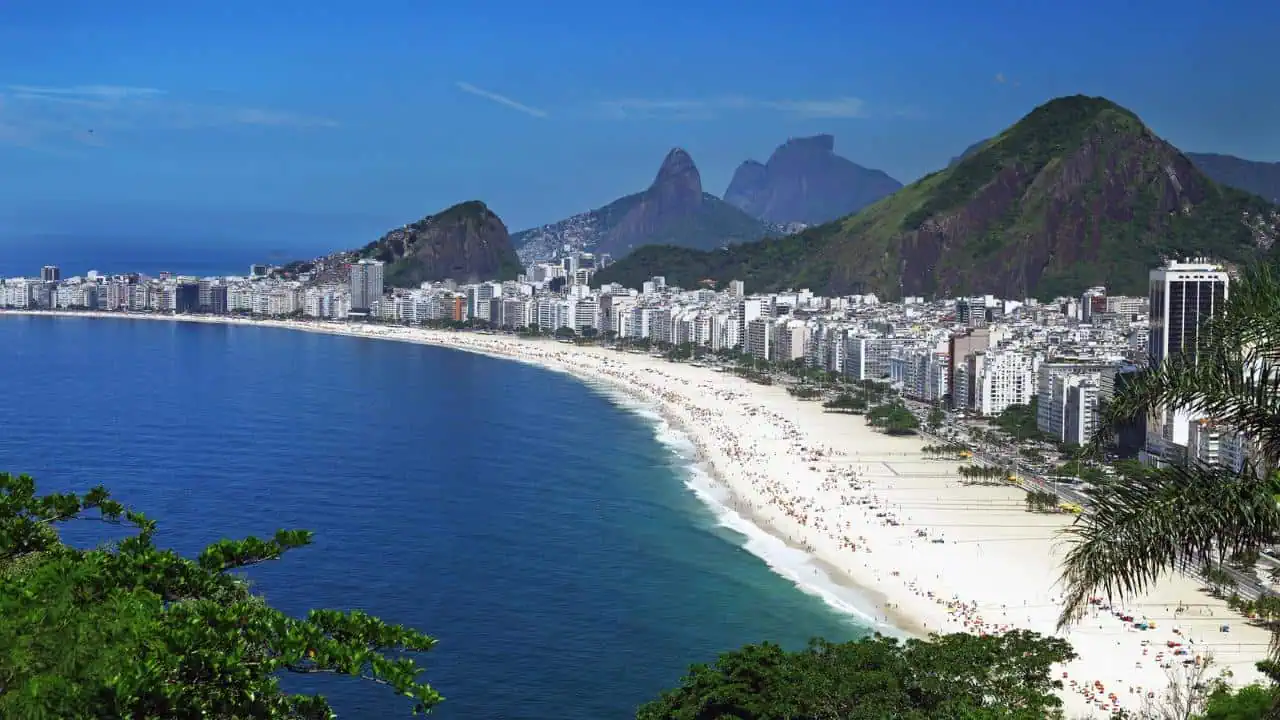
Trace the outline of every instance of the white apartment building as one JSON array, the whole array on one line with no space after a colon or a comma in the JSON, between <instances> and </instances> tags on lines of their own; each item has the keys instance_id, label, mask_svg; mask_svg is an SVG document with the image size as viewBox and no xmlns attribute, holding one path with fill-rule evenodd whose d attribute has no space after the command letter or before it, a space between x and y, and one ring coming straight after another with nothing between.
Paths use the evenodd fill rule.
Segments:
<instances>
[{"instance_id":1,"label":"white apartment building","mask_svg":"<svg viewBox=\"0 0 1280 720\"><path fill-rule=\"evenodd\" d=\"M739 333L739 324L735 315L726 311L712 315L711 320L711 336L710 347L715 350L731 349L741 344Z\"/></svg>"},{"instance_id":2,"label":"white apartment building","mask_svg":"<svg viewBox=\"0 0 1280 720\"><path fill-rule=\"evenodd\" d=\"M737 318L740 325L738 335L743 346L742 351L748 353L752 352L747 346L749 342L749 335L747 329L751 322L767 315L766 300L759 298L745 298L739 302L737 310Z\"/></svg>"},{"instance_id":3,"label":"white apartment building","mask_svg":"<svg viewBox=\"0 0 1280 720\"><path fill-rule=\"evenodd\" d=\"M881 337L851 336L846 340L845 374L853 380L880 379L890 375L890 357L893 347L903 342L894 338Z\"/></svg>"},{"instance_id":4,"label":"white apartment building","mask_svg":"<svg viewBox=\"0 0 1280 720\"><path fill-rule=\"evenodd\" d=\"M1028 354L1014 350L997 350L975 353L975 357L981 357L980 369L972 376L976 385L975 410L986 416L998 415L1011 405L1030 403L1034 386L1034 359Z\"/></svg>"}]
</instances>

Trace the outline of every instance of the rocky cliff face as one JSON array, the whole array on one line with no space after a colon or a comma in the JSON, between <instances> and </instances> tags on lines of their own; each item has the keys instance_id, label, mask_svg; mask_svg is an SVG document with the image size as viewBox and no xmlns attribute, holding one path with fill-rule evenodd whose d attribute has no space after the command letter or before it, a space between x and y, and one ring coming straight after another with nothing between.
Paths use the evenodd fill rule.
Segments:
<instances>
[{"instance_id":1,"label":"rocky cliff face","mask_svg":"<svg viewBox=\"0 0 1280 720\"><path fill-rule=\"evenodd\" d=\"M700 174L690 155L677 147L668 153L649 188L641 192L623 197L603 207L551 224L517 233L514 239L524 262L549 259L568 246L572 249L611 254L616 259L645 244L669 244L687 248L710 249L777 235L778 228L755 218L703 191Z\"/></svg>"},{"instance_id":2,"label":"rocky cliff face","mask_svg":"<svg viewBox=\"0 0 1280 720\"><path fill-rule=\"evenodd\" d=\"M389 286L414 287L422 283L451 279L459 282L514 279L519 274L521 266L506 228L501 219L481 201L468 201L391 231L359 252L360 256L378 259L388 263L386 279Z\"/></svg>"},{"instance_id":3,"label":"rocky cliff face","mask_svg":"<svg viewBox=\"0 0 1280 720\"><path fill-rule=\"evenodd\" d=\"M857 211L897 191L903 185L881 171L864 168L834 153L834 138L831 134L791 139L776 149L765 165L749 159L737 169L725 194L726 201L753 216L776 224L799 223L810 225L824 223Z\"/></svg>"}]
</instances>

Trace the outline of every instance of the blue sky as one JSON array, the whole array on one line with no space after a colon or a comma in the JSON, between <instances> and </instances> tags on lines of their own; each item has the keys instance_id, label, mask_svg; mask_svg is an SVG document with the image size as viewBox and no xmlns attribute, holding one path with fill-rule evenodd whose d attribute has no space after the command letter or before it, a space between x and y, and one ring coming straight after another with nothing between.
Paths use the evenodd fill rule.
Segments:
<instances>
[{"instance_id":1,"label":"blue sky","mask_svg":"<svg viewBox=\"0 0 1280 720\"><path fill-rule=\"evenodd\" d=\"M993 134L1048 98L1077 92L1106 96L1138 112L1154 130L1180 147L1280 162L1280 94L1278 88L1280 5L1275 3L1083 0L1068 4L1003 0L960 2L727 2L695 0L630 3L362 0L152 1L13 0L0 6L0 234L62 232L268 239L301 235L338 246L362 245L383 229L463 200L482 198L515 230L601 205L647 185L668 148L679 145L691 151L709 191L721 195L736 164L749 157L762 160L788 136L832 132L840 154L908 182L938 167L973 141Z\"/></svg>"}]
</instances>

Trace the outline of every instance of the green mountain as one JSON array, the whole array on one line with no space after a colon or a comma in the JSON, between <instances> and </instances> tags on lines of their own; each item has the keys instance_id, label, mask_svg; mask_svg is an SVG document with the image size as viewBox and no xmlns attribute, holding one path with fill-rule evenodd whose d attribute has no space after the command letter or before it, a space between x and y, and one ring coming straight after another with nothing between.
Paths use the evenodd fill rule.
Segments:
<instances>
[{"instance_id":1,"label":"green mountain","mask_svg":"<svg viewBox=\"0 0 1280 720\"><path fill-rule=\"evenodd\" d=\"M525 263L548 259L564 248L610 254L616 259L644 245L663 244L706 250L781 234L777 228L704 191L699 173L687 151L677 148L670 151L649 188L614 201L602 207L550 224L516 233L512 239Z\"/></svg>"},{"instance_id":2,"label":"green mountain","mask_svg":"<svg viewBox=\"0 0 1280 720\"><path fill-rule=\"evenodd\" d=\"M481 201L467 201L393 230L358 251L356 257L377 259L386 262L385 281L391 287L415 287L424 282L451 279L461 282L496 279L515 279L522 269L505 226L499 217Z\"/></svg>"},{"instance_id":3,"label":"green mountain","mask_svg":"<svg viewBox=\"0 0 1280 720\"><path fill-rule=\"evenodd\" d=\"M1185 152L1186 157L1202 172L1217 183L1258 195L1273 203L1280 203L1280 162L1268 162L1248 160L1233 156L1221 154ZM982 140L970 146L959 156L953 159L949 165L953 166L979 150L988 141Z\"/></svg>"},{"instance_id":4,"label":"green mountain","mask_svg":"<svg viewBox=\"0 0 1280 720\"><path fill-rule=\"evenodd\" d=\"M1210 256L1226 261L1244 261L1270 249L1280 220L1276 207L1259 197L1214 183L1175 148L1155 135L1131 112L1103 98L1074 96L1051 100L953 164L848 217L790 236L703 253L671 248L643 248L598 274L597 280L634 286L653 275L664 275L670 283L689 286L701 279L744 280L751 291L803 287L835 295L873 292L883 298L991 293L1006 297L1073 295L1092 285L1104 285L1115 293L1145 294L1147 273L1165 257Z\"/></svg>"}]
</instances>

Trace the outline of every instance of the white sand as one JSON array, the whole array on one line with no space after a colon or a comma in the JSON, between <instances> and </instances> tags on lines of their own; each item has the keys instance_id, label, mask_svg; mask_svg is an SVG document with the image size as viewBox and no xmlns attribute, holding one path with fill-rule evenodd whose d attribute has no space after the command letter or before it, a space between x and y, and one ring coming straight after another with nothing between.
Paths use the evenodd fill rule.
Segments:
<instances>
[{"instance_id":1,"label":"white sand","mask_svg":"<svg viewBox=\"0 0 1280 720\"><path fill-rule=\"evenodd\" d=\"M1023 628L1053 635L1059 610L1055 585L1062 553L1054 534L1071 516L1031 514L1024 509L1024 494L1013 487L961 486L955 471L960 461L925 459L921 437L891 438L867 427L862 417L824 413L819 403L795 401L781 388L756 385L734 376L638 354L507 336L353 324L69 312L74 316L149 318L263 326L440 345L512 359L606 383L656 407L691 438L737 510L780 539L803 548L842 574L898 628L914 634ZM1106 716L1113 708L1137 709L1150 691L1160 696L1170 681L1162 664L1175 661L1166 642L1179 642L1190 648L1190 656L1212 655L1216 671L1231 670L1235 684L1261 679L1252 664L1264 656L1270 634L1250 626L1188 578L1170 577L1151 593L1124 604L1125 613L1157 623L1157 629L1140 632L1108 611L1097 611L1065 635L1080 657L1063 669L1069 684L1063 695L1069 717ZM1093 693L1094 682L1101 682L1105 691ZM968 605L949 609L951 599Z\"/></svg>"}]
</instances>

